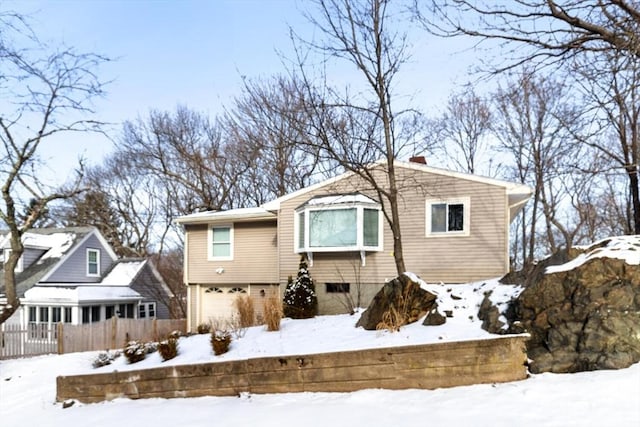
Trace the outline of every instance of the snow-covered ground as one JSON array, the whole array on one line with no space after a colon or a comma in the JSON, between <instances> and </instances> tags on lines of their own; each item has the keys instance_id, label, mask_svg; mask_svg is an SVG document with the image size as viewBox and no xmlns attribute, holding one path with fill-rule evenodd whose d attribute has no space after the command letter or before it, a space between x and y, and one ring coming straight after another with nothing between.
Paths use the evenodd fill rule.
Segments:
<instances>
[{"instance_id":1,"label":"snow-covered ground","mask_svg":"<svg viewBox=\"0 0 640 427\"><path fill-rule=\"evenodd\" d=\"M55 400L57 376L145 368L161 365L195 363L282 354L296 354L472 339L491 339L491 335L482 330L475 314L484 292L498 286L496 281L452 286L428 285L429 289L439 295L440 310L454 310L454 316L441 326L424 327L419 323L403 327L399 333L368 331L354 327L358 315L323 316L303 321L284 319L280 332L266 332L263 327L249 328L244 336L233 341L230 352L221 356L213 356L206 334L179 340L179 357L164 363L156 352L135 365L127 365L124 357L117 358L112 365L93 370L92 363L98 352L46 356L17 360L0 361L0 426L5 427L32 425L40 427L88 425L102 426L150 424L155 427L172 426L372 426L446 425L451 426L623 426L640 425L640 363L620 371L602 371L574 374L547 374L535 375L524 381L433 390L365 390L352 393L300 393L181 399L118 400L96 404L76 404L66 410ZM492 295L497 299L508 299L519 288L502 286Z\"/></svg>"}]
</instances>

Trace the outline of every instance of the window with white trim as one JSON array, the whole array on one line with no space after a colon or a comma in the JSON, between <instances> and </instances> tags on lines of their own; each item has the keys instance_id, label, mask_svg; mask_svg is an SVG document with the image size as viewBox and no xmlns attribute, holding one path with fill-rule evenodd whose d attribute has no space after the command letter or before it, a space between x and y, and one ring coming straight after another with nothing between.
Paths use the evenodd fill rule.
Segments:
<instances>
[{"instance_id":1,"label":"window with white trim","mask_svg":"<svg viewBox=\"0 0 640 427\"><path fill-rule=\"evenodd\" d=\"M86 266L87 276L96 277L100 275L100 251L97 249L87 249L86 256L87 265Z\"/></svg>"},{"instance_id":2,"label":"window with white trim","mask_svg":"<svg viewBox=\"0 0 640 427\"><path fill-rule=\"evenodd\" d=\"M139 306L139 313L138 317L142 319L143 318L155 318L156 314L156 305L155 301L150 303L141 303Z\"/></svg>"},{"instance_id":3,"label":"window with white trim","mask_svg":"<svg viewBox=\"0 0 640 427\"><path fill-rule=\"evenodd\" d=\"M229 225L220 226L216 225L217 226L211 226L209 230L209 260L233 260L233 226Z\"/></svg>"},{"instance_id":4,"label":"window with white trim","mask_svg":"<svg viewBox=\"0 0 640 427\"><path fill-rule=\"evenodd\" d=\"M434 199L426 201L426 236L468 236L470 233L470 199L467 197L464 198L448 199Z\"/></svg>"},{"instance_id":5,"label":"window with white trim","mask_svg":"<svg viewBox=\"0 0 640 427\"><path fill-rule=\"evenodd\" d=\"M295 237L295 252L308 252L373 251L381 251L383 247L381 208L379 204L365 196L358 194L352 195L330 196L312 199L296 210L294 218Z\"/></svg>"}]
</instances>

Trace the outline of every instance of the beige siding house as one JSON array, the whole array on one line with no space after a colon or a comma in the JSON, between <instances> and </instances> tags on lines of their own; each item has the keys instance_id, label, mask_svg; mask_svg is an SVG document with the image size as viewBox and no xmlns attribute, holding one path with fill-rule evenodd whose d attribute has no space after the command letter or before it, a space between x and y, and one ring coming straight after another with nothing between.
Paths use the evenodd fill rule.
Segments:
<instances>
[{"instance_id":1,"label":"beige siding house","mask_svg":"<svg viewBox=\"0 0 640 427\"><path fill-rule=\"evenodd\" d=\"M258 310L262 307L262 299L271 292L281 293L289 276L296 276L301 254L308 256L310 274L316 285L320 312L327 314L345 311L349 300L365 307L384 282L396 276L391 232L383 215L384 207L377 198L376 193L355 174L346 173L289 194L258 207L187 215L176 219L185 229L185 282L188 287L189 309L189 329L194 330L198 324L233 315L233 300L240 294L249 294ZM523 185L430 167L423 164L396 162L396 173L400 188L401 230L406 268L429 282L461 283L500 276L509 270L509 225L531 196L531 189ZM376 166L382 175L385 164L381 163Z\"/></svg>"}]
</instances>

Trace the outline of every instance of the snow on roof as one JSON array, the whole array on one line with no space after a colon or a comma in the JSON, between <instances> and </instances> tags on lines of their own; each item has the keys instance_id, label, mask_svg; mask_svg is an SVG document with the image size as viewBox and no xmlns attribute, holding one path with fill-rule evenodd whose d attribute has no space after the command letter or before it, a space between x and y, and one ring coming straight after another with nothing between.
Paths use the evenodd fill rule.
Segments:
<instances>
[{"instance_id":1,"label":"snow on roof","mask_svg":"<svg viewBox=\"0 0 640 427\"><path fill-rule=\"evenodd\" d=\"M342 204L364 203L373 204L378 203L368 197L364 195L359 193L354 194L346 194L325 196L312 198L305 204L310 205L319 205Z\"/></svg>"},{"instance_id":2,"label":"snow on roof","mask_svg":"<svg viewBox=\"0 0 640 427\"><path fill-rule=\"evenodd\" d=\"M592 259L605 257L624 260L628 265L640 265L640 235L632 235L630 236L620 236L604 239L585 248L586 252L566 263L560 265L547 267L544 273L549 274L558 272L569 271L578 267Z\"/></svg>"},{"instance_id":3,"label":"snow on roof","mask_svg":"<svg viewBox=\"0 0 640 427\"><path fill-rule=\"evenodd\" d=\"M146 262L146 260L125 261L117 262L117 264L113 268L103 279L100 283L100 285L107 286L129 286Z\"/></svg>"},{"instance_id":4,"label":"snow on roof","mask_svg":"<svg viewBox=\"0 0 640 427\"><path fill-rule=\"evenodd\" d=\"M22 236L22 242L25 248L31 248L44 250L46 251L40 259L39 262L48 258L60 258L73 244L76 237L76 233L66 232L60 232L48 234L25 232ZM8 233L2 240L2 248L6 249L10 248L10 239Z\"/></svg>"},{"instance_id":5,"label":"snow on roof","mask_svg":"<svg viewBox=\"0 0 640 427\"><path fill-rule=\"evenodd\" d=\"M252 207L250 208L242 208L219 211L209 211L196 213L179 217L174 220L178 223L188 223L207 222L213 220L229 220L248 219L271 218L276 218L275 214L261 207Z\"/></svg>"},{"instance_id":6,"label":"snow on roof","mask_svg":"<svg viewBox=\"0 0 640 427\"><path fill-rule=\"evenodd\" d=\"M45 301L49 304L53 302L70 302L93 301L109 301L125 299L127 300L136 299L140 299L143 297L131 288L124 286L105 286L93 285L69 287L60 284L60 286L35 286L25 292L25 303Z\"/></svg>"}]
</instances>

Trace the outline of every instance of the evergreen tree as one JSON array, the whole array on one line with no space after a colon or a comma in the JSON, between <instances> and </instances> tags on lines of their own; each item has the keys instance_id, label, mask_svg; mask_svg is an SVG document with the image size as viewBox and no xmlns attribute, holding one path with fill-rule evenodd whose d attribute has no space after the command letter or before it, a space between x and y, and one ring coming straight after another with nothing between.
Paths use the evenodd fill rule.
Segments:
<instances>
[{"instance_id":1,"label":"evergreen tree","mask_svg":"<svg viewBox=\"0 0 640 427\"><path fill-rule=\"evenodd\" d=\"M306 257L303 255L300 261L298 273L295 281L290 277L284 293L283 304L283 308L284 316L296 319L301 319L312 318L317 314L318 308L317 298L313 281L308 272Z\"/></svg>"}]
</instances>

